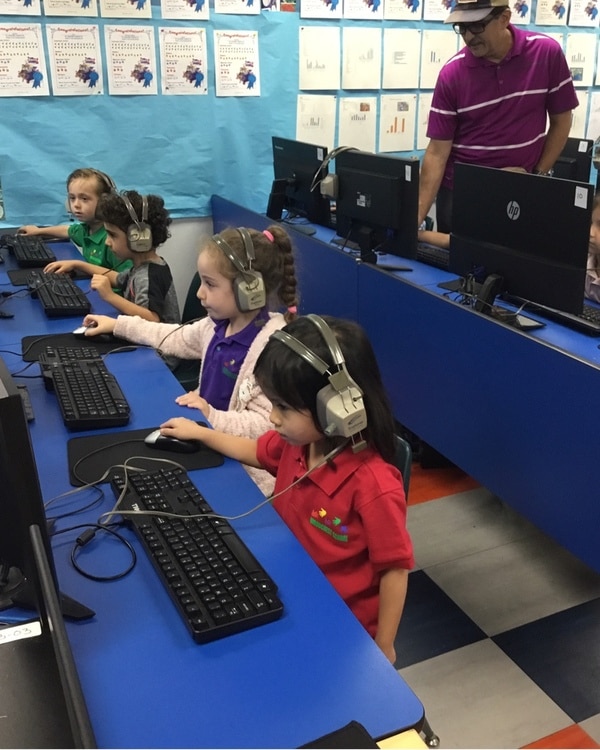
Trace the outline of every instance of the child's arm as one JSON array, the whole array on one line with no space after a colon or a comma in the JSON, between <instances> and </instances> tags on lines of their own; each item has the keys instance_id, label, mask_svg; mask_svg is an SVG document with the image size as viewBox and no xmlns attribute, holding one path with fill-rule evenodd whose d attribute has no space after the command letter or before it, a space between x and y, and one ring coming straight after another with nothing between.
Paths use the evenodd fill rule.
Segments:
<instances>
[{"instance_id":1,"label":"child's arm","mask_svg":"<svg viewBox=\"0 0 600 750\"><path fill-rule=\"evenodd\" d=\"M387 570L381 575L379 589L379 607L378 626L375 641L392 664L396 662L396 655L394 643L404 606L408 582L408 569L393 568Z\"/></svg>"},{"instance_id":2,"label":"child's arm","mask_svg":"<svg viewBox=\"0 0 600 750\"><path fill-rule=\"evenodd\" d=\"M33 225L24 225L17 230L17 234L20 234L34 236L45 236L60 239L68 240L69 236L68 231L69 225L62 225L46 227L40 227Z\"/></svg>"},{"instance_id":3,"label":"child's arm","mask_svg":"<svg viewBox=\"0 0 600 750\"><path fill-rule=\"evenodd\" d=\"M159 323L160 319L156 313L148 309L126 299L112 289L117 283L118 273L107 269L104 273L95 273L92 277L91 284L91 288L97 291L100 297L111 305L119 312L124 315L133 316L138 316L146 320Z\"/></svg>"},{"instance_id":4,"label":"child's arm","mask_svg":"<svg viewBox=\"0 0 600 750\"><path fill-rule=\"evenodd\" d=\"M90 276L92 276L96 273L101 272L102 269L98 266L82 260L62 260L49 263L44 268L44 272L51 273L67 274L73 271L77 270Z\"/></svg>"},{"instance_id":5,"label":"child's arm","mask_svg":"<svg viewBox=\"0 0 600 750\"><path fill-rule=\"evenodd\" d=\"M257 459L257 441L252 439L228 434L202 426L189 419L181 417L175 417L160 425L161 434L183 440L199 440L208 447L228 457L239 461L247 465L257 468L262 468Z\"/></svg>"},{"instance_id":6,"label":"child's arm","mask_svg":"<svg viewBox=\"0 0 600 750\"><path fill-rule=\"evenodd\" d=\"M428 243L442 248L449 249L450 235L445 233L429 230L419 230L418 235L418 240L422 242Z\"/></svg>"}]
</instances>

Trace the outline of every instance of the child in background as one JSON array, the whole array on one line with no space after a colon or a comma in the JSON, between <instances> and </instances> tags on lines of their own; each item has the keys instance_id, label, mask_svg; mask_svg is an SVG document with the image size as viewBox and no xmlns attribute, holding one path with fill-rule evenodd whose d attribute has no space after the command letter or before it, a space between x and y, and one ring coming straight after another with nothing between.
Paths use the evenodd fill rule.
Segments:
<instances>
[{"instance_id":1,"label":"child in background","mask_svg":"<svg viewBox=\"0 0 600 750\"><path fill-rule=\"evenodd\" d=\"M209 316L182 326L150 323L137 317L119 316L116 320L107 316L87 315L83 324L96 326L87 331L87 336L111 332L127 340L154 347L162 353L185 359L201 359L199 388L177 398L177 403L200 411L216 429L236 435L257 437L268 429L271 404L256 382L253 372L254 366L270 335L295 317L298 302L292 245L288 234L278 225L273 225L263 232L242 228L229 228L205 242L200 250L197 264L201 282L197 295ZM273 478L265 471L247 469L264 494L269 494L274 486ZM265 292L255 299L252 293L256 277L260 277ZM285 314L269 311L283 306Z\"/></svg>"},{"instance_id":2,"label":"child in background","mask_svg":"<svg viewBox=\"0 0 600 750\"><path fill-rule=\"evenodd\" d=\"M585 296L592 300L600 303L600 193L596 193L593 200L587 263L586 279L585 284Z\"/></svg>"},{"instance_id":3,"label":"child in background","mask_svg":"<svg viewBox=\"0 0 600 750\"><path fill-rule=\"evenodd\" d=\"M132 261L132 268L118 273L108 269L92 276L91 287L106 301L124 315L135 316L154 322L179 323L180 319L179 307L170 267L155 250L169 238L168 227L172 221L161 197L154 195L145 196L133 191L125 191L121 194L114 192L103 194L98 202L97 215L104 223L107 233L107 244L118 259Z\"/></svg>"},{"instance_id":4,"label":"child in background","mask_svg":"<svg viewBox=\"0 0 600 750\"><path fill-rule=\"evenodd\" d=\"M182 439L195 439L231 458L266 469L277 477L272 504L392 664L396 659L394 644L405 601L409 569L414 565L412 545L406 526L406 504L401 474L392 464L394 453L394 421L373 350L362 328L353 322L310 315L296 320L272 335L255 366L255 378L273 404L270 419L273 428L257 439L237 437L203 427L186 418L174 418L161 425L161 433Z\"/></svg>"},{"instance_id":5,"label":"child in background","mask_svg":"<svg viewBox=\"0 0 600 750\"><path fill-rule=\"evenodd\" d=\"M40 227L29 225L23 226L18 230L19 234L48 237L58 239L70 240L80 248L84 260L56 261L47 265L44 270L53 273L69 273L77 270L91 276L96 272L98 266L111 270L122 271L131 267L131 261L118 259L106 244L106 230L102 221L96 215L97 204L101 195L116 191L116 186L110 177L101 171L90 168L80 168L72 172L67 179L67 196L68 208L76 220L73 224L47 227Z\"/></svg>"}]
</instances>

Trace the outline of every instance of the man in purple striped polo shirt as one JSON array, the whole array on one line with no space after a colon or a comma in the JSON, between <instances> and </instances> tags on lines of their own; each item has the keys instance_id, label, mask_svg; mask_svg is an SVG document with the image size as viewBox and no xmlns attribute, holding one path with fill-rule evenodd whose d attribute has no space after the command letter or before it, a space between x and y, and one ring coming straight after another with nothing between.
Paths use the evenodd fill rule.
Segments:
<instances>
[{"instance_id":1,"label":"man in purple striped polo shirt","mask_svg":"<svg viewBox=\"0 0 600 750\"><path fill-rule=\"evenodd\" d=\"M423 159L420 178L419 223L423 222L435 199L438 230L450 232L454 163L458 161L499 168L514 168L543 175L550 173L566 142L571 127L572 111L578 103L569 68L560 45L553 39L537 32L518 29L510 23L511 13L506 0L459 0L447 20L466 45L442 67L434 90L427 131L430 140Z\"/></svg>"}]
</instances>

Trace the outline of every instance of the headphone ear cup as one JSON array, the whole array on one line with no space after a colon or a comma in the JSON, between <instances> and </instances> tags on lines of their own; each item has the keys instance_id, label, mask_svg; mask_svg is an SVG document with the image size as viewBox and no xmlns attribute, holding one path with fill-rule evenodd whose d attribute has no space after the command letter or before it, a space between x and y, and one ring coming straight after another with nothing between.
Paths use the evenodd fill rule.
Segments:
<instances>
[{"instance_id":1,"label":"headphone ear cup","mask_svg":"<svg viewBox=\"0 0 600 750\"><path fill-rule=\"evenodd\" d=\"M317 411L320 426L326 436L351 437L367 427L367 417L361 391L353 385L341 392L338 391L329 383L317 393Z\"/></svg>"},{"instance_id":2,"label":"headphone ear cup","mask_svg":"<svg viewBox=\"0 0 600 750\"><path fill-rule=\"evenodd\" d=\"M251 271L244 271L244 275L239 274L234 281L233 288L236 304L240 312L247 312L259 309L265 306L266 302L266 295L263 276L259 272Z\"/></svg>"},{"instance_id":3,"label":"headphone ear cup","mask_svg":"<svg viewBox=\"0 0 600 750\"><path fill-rule=\"evenodd\" d=\"M127 236L128 246L132 252L147 252L152 249L153 241L151 229L149 225L141 222L140 225L132 224L128 227Z\"/></svg>"}]
</instances>

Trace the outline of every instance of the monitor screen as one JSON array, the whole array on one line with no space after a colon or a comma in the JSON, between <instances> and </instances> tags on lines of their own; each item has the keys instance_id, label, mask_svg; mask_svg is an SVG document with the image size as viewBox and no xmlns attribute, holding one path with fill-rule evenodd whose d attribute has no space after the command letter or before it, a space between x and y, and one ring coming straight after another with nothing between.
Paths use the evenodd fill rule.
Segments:
<instances>
[{"instance_id":1,"label":"monitor screen","mask_svg":"<svg viewBox=\"0 0 600 750\"><path fill-rule=\"evenodd\" d=\"M0 357L0 482L2 489L0 496L0 608L16 604L36 610L38 605L36 594L31 582L35 579L35 567L29 534L30 525L36 525L42 530L44 546L56 581L43 501L35 459L22 399L15 383L4 361ZM63 614L79 619L92 616L94 612L62 594Z\"/></svg>"},{"instance_id":2,"label":"monitor screen","mask_svg":"<svg viewBox=\"0 0 600 750\"><path fill-rule=\"evenodd\" d=\"M406 159L356 150L346 150L336 155L336 173L338 181L338 193L336 201L336 229L338 236L359 245L363 259L367 260L377 251L408 258L416 257L419 174L419 161L415 158Z\"/></svg>"},{"instance_id":3,"label":"monitor screen","mask_svg":"<svg viewBox=\"0 0 600 750\"><path fill-rule=\"evenodd\" d=\"M583 182L589 182L591 172L593 145L593 141L589 139L572 138L568 138L564 148L554 166L554 177Z\"/></svg>"},{"instance_id":4,"label":"monitor screen","mask_svg":"<svg viewBox=\"0 0 600 750\"><path fill-rule=\"evenodd\" d=\"M327 174L327 167L322 167L327 157L327 148L323 146L272 136L274 178L266 215L276 221L282 220L283 211L287 212L287 217L283 216L284 221L288 218L302 217L313 223L324 226L330 226L330 200L320 193L318 180Z\"/></svg>"},{"instance_id":5,"label":"monitor screen","mask_svg":"<svg viewBox=\"0 0 600 750\"><path fill-rule=\"evenodd\" d=\"M575 314L583 311L585 277L593 195L593 188L590 184L466 164L456 163L453 196L452 233L450 239L449 270L463 277L471 277L482 284L489 276L498 275L502 280L500 291L529 301Z\"/></svg>"}]
</instances>

